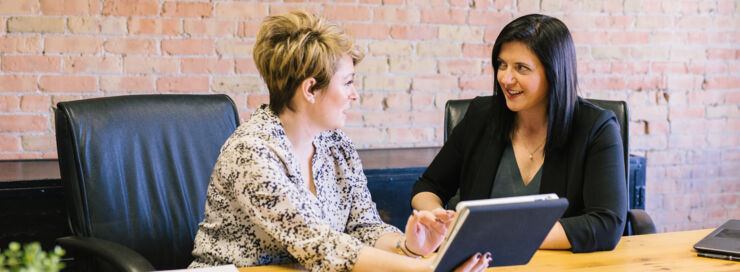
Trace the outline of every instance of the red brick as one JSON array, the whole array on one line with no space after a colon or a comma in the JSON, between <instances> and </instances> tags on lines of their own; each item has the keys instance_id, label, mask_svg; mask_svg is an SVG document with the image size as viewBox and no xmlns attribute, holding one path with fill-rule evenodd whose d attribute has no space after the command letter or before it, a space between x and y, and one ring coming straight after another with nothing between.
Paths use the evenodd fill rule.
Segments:
<instances>
[{"instance_id":1,"label":"red brick","mask_svg":"<svg viewBox=\"0 0 740 272\"><path fill-rule=\"evenodd\" d=\"M108 16L110 15L115 16L136 16L159 15L159 0L103 0L103 7L102 14Z\"/></svg>"},{"instance_id":2,"label":"red brick","mask_svg":"<svg viewBox=\"0 0 740 272\"><path fill-rule=\"evenodd\" d=\"M735 59L736 57L736 51L735 49L727 48L708 48L707 51L707 58L710 59L718 59L722 60L731 59Z\"/></svg>"},{"instance_id":3,"label":"red brick","mask_svg":"<svg viewBox=\"0 0 740 272\"><path fill-rule=\"evenodd\" d=\"M51 101L49 96L45 95L24 95L21 99L21 110L28 112L48 112L51 108Z\"/></svg>"},{"instance_id":4,"label":"red brick","mask_svg":"<svg viewBox=\"0 0 740 272\"><path fill-rule=\"evenodd\" d=\"M444 119L444 110L427 110L423 111L412 111L412 124L417 125L437 125L441 124Z\"/></svg>"},{"instance_id":5,"label":"red brick","mask_svg":"<svg viewBox=\"0 0 740 272\"><path fill-rule=\"evenodd\" d=\"M437 75L432 76L417 76L413 78L412 86L412 90L422 90L439 91L443 91L458 90L458 85L457 78L453 76Z\"/></svg>"},{"instance_id":6,"label":"red brick","mask_svg":"<svg viewBox=\"0 0 740 272\"><path fill-rule=\"evenodd\" d=\"M163 6L162 16L169 17L175 17L198 18L207 18L212 17L213 13L213 3L201 2L165 2Z\"/></svg>"},{"instance_id":7,"label":"red brick","mask_svg":"<svg viewBox=\"0 0 740 272\"><path fill-rule=\"evenodd\" d=\"M231 59L202 58L186 58L181 60L181 68L183 73L211 74L233 74L234 70L234 61Z\"/></svg>"},{"instance_id":8,"label":"red brick","mask_svg":"<svg viewBox=\"0 0 740 272\"><path fill-rule=\"evenodd\" d=\"M31 92L36 90L36 76L28 75L0 75L0 92Z\"/></svg>"},{"instance_id":9,"label":"red brick","mask_svg":"<svg viewBox=\"0 0 740 272\"><path fill-rule=\"evenodd\" d=\"M513 19L511 13L506 12L492 11L470 10L469 15L469 24L474 25L497 26L502 27L509 23Z\"/></svg>"},{"instance_id":10,"label":"red brick","mask_svg":"<svg viewBox=\"0 0 740 272\"><path fill-rule=\"evenodd\" d=\"M640 75L636 76L632 76L626 77L628 79L626 88L633 91L640 90L648 90L665 89L665 85L662 76L658 75Z\"/></svg>"},{"instance_id":11,"label":"red brick","mask_svg":"<svg viewBox=\"0 0 740 272\"><path fill-rule=\"evenodd\" d=\"M383 129L379 128L345 128L341 130L343 130L352 140L355 144L362 143L379 143L386 142L386 136Z\"/></svg>"},{"instance_id":12,"label":"red brick","mask_svg":"<svg viewBox=\"0 0 740 272\"><path fill-rule=\"evenodd\" d=\"M0 14L21 14L25 15L32 14L36 14L39 10L39 0L14 0L12 1L0 1Z\"/></svg>"},{"instance_id":13,"label":"red brick","mask_svg":"<svg viewBox=\"0 0 740 272\"><path fill-rule=\"evenodd\" d=\"M121 58L116 56L106 56L102 57L92 56L68 56L63 58L63 72L68 73L121 73Z\"/></svg>"},{"instance_id":14,"label":"red brick","mask_svg":"<svg viewBox=\"0 0 740 272\"><path fill-rule=\"evenodd\" d=\"M48 134L44 134L40 135L24 135L21 137L23 150L26 151L49 151L56 150L55 138L54 135Z\"/></svg>"},{"instance_id":15,"label":"red brick","mask_svg":"<svg viewBox=\"0 0 740 272\"><path fill-rule=\"evenodd\" d=\"M416 8L403 8L382 6L373 9L373 16L374 14L373 22L397 22L418 23L420 20L420 11Z\"/></svg>"},{"instance_id":16,"label":"red brick","mask_svg":"<svg viewBox=\"0 0 740 272\"><path fill-rule=\"evenodd\" d=\"M0 53L41 53L41 37L16 36L4 36L0 38Z\"/></svg>"},{"instance_id":17,"label":"red brick","mask_svg":"<svg viewBox=\"0 0 740 272\"><path fill-rule=\"evenodd\" d=\"M39 83L39 90L46 92L64 92L77 93L92 92L96 91L96 78L92 76L67 76L48 75L44 76L41 76Z\"/></svg>"},{"instance_id":18,"label":"red brick","mask_svg":"<svg viewBox=\"0 0 740 272\"><path fill-rule=\"evenodd\" d=\"M410 113L407 111L377 111L373 112L366 112L363 117L365 126L375 127L382 126L408 126L410 123Z\"/></svg>"},{"instance_id":19,"label":"red brick","mask_svg":"<svg viewBox=\"0 0 740 272\"><path fill-rule=\"evenodd\" d=\"M99 14L100 10L100 0L40 0L40 5L42 14L47 15L88 15Z\"/></svg>"},{"instance_id":20,"label":"red brick","mask_svg":"<svg viewBox=\"0 0 740 272\"><path fill-rule=\"evenodd\" d=\"M384 98L383 94L375 93L362 93L364 94L360 94L360 97L359 102L362 109L374 109L378 110L383 108L383 98Z\"/></svg>"},{"instance_id":21,"label":"red brick","mask_svg":"<svg viewBox=\"0 0 740 272\"><path fill-rule=\"evenodd\" d=\"M18 136L4 134L0 134L0 152L16 152L20 151L20 140ZM4 118L5 117L0 117L0 118Z\"/></svg>"},{"instance_id":22,"label":"red brick","mask_svg":"<svg viewBox=\"0 0 740 272\"><path fill-rule=\"evenodd\" d=\"M3 122L0 122L0 132L41 132L47 130L47 118L41 115L2 115Z\"/></svg>"},{"instance_id":23,"label":"red brick","mask_svg":"<svg viewBox=\"0 0 740 272\"><path fill-rule=\"evenodd\" d=\"M383 40L388 39L389 31L388 25L384 24L377 24L355 23L345 23L343 26L345 30L351 34L354 38L363 39L374 39Z\"/></svg>"},{"instance_id":24,"label":"red brick","mask_svg":"<svg viewBox=\"0 0 740 272\"><path fill-rule=\"evenodd\" d=\"M67 53L90 54L95 54L101 51L102 39L93 37L45 37L45 53Z\"/></svg>"},{"instance_id":25,"label":"red brick","mask_svg":"<svg viewBox=\"0 0 740 272\"><path fill-rule=\"evenodd\" d=\"M160 92L205 92L210 90L209 81L209 77L182 76L184 77L162 77L157 80L157 90Z\"/></svg>"},{"instance_id":26,"label":"red brick","mask_svg":"<svg viewBox=\"0 0 740 272\"><path fill-rule=\"evenodd\" d=\"M478 75L476 76L464 76L460 77L460 86L462 90L478 90L493 91L493 80L492 76L488 75Z\"/></svg>"},{"instance_id":27,"label":"red brick","mask_svg":"<svg viewBox=\"0 0 740 272\"><path fill-rule=\"evenodd\" d=\"M179 19L174 19L150 18L130 18L128 21L128 28L130 34L141 35L156 35L177 36L182 33L182 27Z\"/></svg>"},{"instance_id":28,"label":"red brick","mask_svg":"<svg viewBox=\"0 0 740 272\"><path fill-rule=\"evenodd\" d=\"M434 8L430 9L426 8L421 10L421 23L445 24L449 24L464 25L466 21L467 15L467 11L465 10Z\"/></svg>"},{"instance_id":29,"label":"red brick","mask_svg":"<svg viewBox=\"0 0 740 272\"><path fill-rule=\"evenodd\" d=\"M392 94L388 94L385 100L385 105L390 109L405 109L409 108L410 104L410 98L408 94L404 93L390 93Z\"/></svg>"},{"instance_id":30,"label":"red brick","mask_svg":"<svg viewBox=\"0 0 740 272\"><path fill-rule=\"evenodd\" d=\"M236 32L236 27L235 22L229 21L218 21L196 20L187 20L184 24L184 31L192 37L206 36L213 37L234 37Z\"/></svg>"},{"instance_id":31,"label":"red brick","mask_svg":"<svg viewBox=\"0 0 740 272\"><path fill-rule=\"evenodd\" d=\"M434 141L435 135L433 128L388 128L387 132L388 134L388 142L393 143L412 143L416 144L426 142L430 142Z\"/></svg>"},{"instance_id":32,"label":"red brick","mask_svg":"<svg viewBox=\"0 0 740 272\"><path fill-rule=\"evenodd\" d=\"M155 91L154 77L140 76L101 76L100 81L100 90L107 93L150 93Z\"/></svg>"},{"instance_id":33,"label":"red brick","mask_svg":"<svg viewBox=\"0 0 740 272\"><path fill-rule=\"evenodd\" d=\"M56 56L2 56L2 70L10 72L60 72L61 62L60 57Z\"/></svg>"},{"instance_id":34,"label":"red brick","mask_svg":"<svg viewBox=\"0 0 740 272\"><path fill-rule=\"evenodd\" d=\"M626 87L626 81L624 77L618 76L610 76L608 77L594 77L584 78L583 83L581 83L583 90L624 90Z\"/></svg>"},{"instance_id":35,"label":"red brick","mask_svg":"<svg viewBox=\"0 0 740 272\"><path fill-rule=\"evenodd\" d=\"M236 72L238 74L255 74L259 73L253 59L251 58L240 58L235 60Z\"/></svg>"},{"instance_id":36,"label":"red brick","mask_svg":"<svg viewBox=\"0 0 740 272\"><path fill-rule=\"evenodd\" d=\"M501 28L497 27L493 28L491 27L487 27L484 32L484 42L489 43L494 43L497 38L499 34L502 29L502 26Z\"/></svg>"},{"instance_id":37,"label":"red brick","mask_svg":"<svg viewBox=\"0 0 740 272\"><path fill-rule=\"evenodd\" d=\"M104 48L106 52L112 53L123 54L156 54L157 50L156 41L152 39L130 38L109 38L104 44Z\"/></svg>"},{"instance_id":38,"label":"red brick","mask_svg":"<svg viewBox=\"0 0 740 272\"><path fill-rule=\"evenodd\" d=\"M438 60L439 74L451 74L456 75L460 74L475 75L480 74L482 70L480 61L476 60Z\"/></svg>"},{"instance_id":39,"label":"red brick","mask_svg":"<svg viewBox=\"0 0 740 272\"><path fill-rule=\"evenodd\" d=\"M299 10L305 11L311 14L321 14L321 10L322 6L317 5L295 4L283 4L274 2L269 5L269 15L277 15ZM284 2L289 2L288 0ZM316 2L315 0L311 2Z\"/></svg>"},{"instance_id":40,"label":"red brick","mask_svg":"<svg viewBox=\"0 0 740 272\"><path fill-rule=\"evenodd\" d=\"M687 63L683 62L653 62L650 70L654 73L667 74L665 73L678 74L683 74L688 73Z\"/></svg>"},{"instance_id":41,"label":"red brick","mask_svg":"<svg viewBox=\"0 0 740 272\"><path fill-rule=\"evenodd\" d=\"M474 44L464 43L462 49L463 57L468 58L479 58L490 59L493 45L481 44Z\"/></svg>"},{"instance_id":42,"label":"red brick","mask_svg":"<svg viewBox=\"0 0 740 272\"><path fill-rule=\"evenodd\" d=\"M727 37L725 32L712 32L706 31L708 32L690 32L688 35L689 44L694 45L715 46L713 45L727 43Z\"/></svg>"},{"instance_id":43,"label":"red brick","mask_svg":"<svg viewBox=\"0 0 740 272\"><path fill-rule=\"evenodd\" d=\"M164 54L171 55L210 55L214 54L215 50L214 41L209 39L174 39L170 40L162 40L162 50Z\"/></svg>"},{"instance_id":44,"label":"red brick","mask_svg":"<svg viewBox=\"0 0 740 272\"><path fill-rule=\"evenodd\" d=\"M420 109L432 107L434 106L434 94L430 93L416 93L412 95L412 107L415 109Z\"/></svg>"},{"instance_id":45,"label":"red brick","mask_svg":"<svg viewBox=\"0 0 740 272\"><path fill-rule=\"evenodd\" d=\"M261 20L268 15L268 6L264 4L240 3L226 3L220 2L216 4L215 11L215 17L226 19L237 19L252 20L257 19Z\"/></svg>"},{"instance_id":46,"label":"red brick","mask_svg":"<svg viewBox=\"0 0 740 272\"><path fill-rule=\"evenodd\" d=\"M402 25L392 25L390 31L391 37L395 39L410 40L426 40L435 39L437 36L438 28L434 26L424 26Z\"/></svg>"},{"instance_id":47,"label":"red brick","mask_svg":"<svg viewBox=\"0 0 740 272\"><path fill-rule=\"evenodd\" d=\"M179 72L178 70L179 60L174 58L154 57L143 57L129 56L124 58L123 67L125 73L136 74L174 74Z\"/></svg>"},{"instance_id":48,"label":"red brick","mask_svg":"<svg viewBox=\"0 0 740 272\"><path fill-rule=\"evenodd\" d=\"M0 95L0 111L5 112L12 112L17 111L20 109L19 105L21 100L17 97L19 96L12 95Z\"/></svg>"},{"instance_id":49,"label":"red brick","mask_svg":"<svg viewBox=\"0 0 740 272\"><path fill-rule=\"evenodd\" d=\"M693 118L697 119L705 117L705 110L704 106L691 106L689 107L671 107L669 113L669 120L685 119L689 118Z\"/></svg>"},{"instance_id":50,"label":"red brick","mask_svg":"<svg viewBox=\"0 0 740 272\"><path fill-rule=\"evenodd\" d=\"M609 35L609 44L648 44L650 41L650 32L610 32Z\"/></svg>"},{"instance_id":51,"label":"red brick","mask_svg":"<svg viewBox=\"0 0 740 272\"><path fill-rule=\"evenodd\" d=\"M259 30L259 28L261 24L260 22L240 22L238 28L238 34L236 34L240 37L250 37L255 38Z\"/></svg>"},{"instance_id":52,"label":"red brick","mask_svg":"<svg viewBox=\"0 0 740 272\"><path fill-rule=\"evenodd\" d=\"M706 78L704 88L708 90L725 89L736 89L740 88L740 78L734 77L713 77L711 78Z\"/></svg>"},{"instance_id":53,"label":"red brick","mask_svg":"<svg viewBox=\"0 0 740 272\"><path fill-rule=\"evenodd\" d=\"M681 16L677 17L676 26L678 29L686 30L687 29L695 29L702 30L709 29L712 25L712 16Z\"/></svg>"},{"instance_id":54,"label":"red brick","mask_svg":"<svg viewBox=\"0 0 740 272\"><path fill-rule=\"evenodd\" d=\"M325 6L324 9L323 16L330 20L355 21L367 21L371 19L371 11L369 7L361 6L346 6L333 5L329 6Z\"/></svg>"}]
</instances>

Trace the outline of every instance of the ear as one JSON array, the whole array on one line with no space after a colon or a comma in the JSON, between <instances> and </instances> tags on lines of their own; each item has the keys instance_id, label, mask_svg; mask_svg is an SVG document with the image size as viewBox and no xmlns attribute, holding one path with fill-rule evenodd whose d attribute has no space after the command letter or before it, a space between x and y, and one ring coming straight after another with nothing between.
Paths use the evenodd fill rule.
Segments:
<instances>
[{"instance_id":1,"label":"ear","mask_svg":"<svg viewBox=\"0 0 740 272\"><path fill-rule=\"evenodd\" d=\"M317 82L313 77L312 77L305 79L300 85L298 90L300 93L301 97L310 103L314 103L315 99L315 95L314 88Z\"/></svg>"}]
</instances>

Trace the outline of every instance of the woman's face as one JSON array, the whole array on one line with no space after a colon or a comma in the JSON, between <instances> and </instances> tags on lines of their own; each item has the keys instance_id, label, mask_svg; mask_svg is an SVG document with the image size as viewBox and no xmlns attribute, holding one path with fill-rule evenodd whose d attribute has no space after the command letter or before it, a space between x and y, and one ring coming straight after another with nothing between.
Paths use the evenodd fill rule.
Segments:
<instances>
[{"instance_id":1,"label":"woman's face","mask_svg":"<svg viewBox=\"0 0 740 272\"><path fill-rule=\"evenodd\" d=\"M350 108L352 101L357 100L358 96L357 92L354 86L354 66L352 58L348 55L344 55L338 62L337 68L328 85L325 89L319 90L315 93L316 99L316 109L318 125L324 129L333 129L342 128L345 124L347 117L345 111Z\"/></svg>"},{"instance_id":2,"label":"woman's face","mask_svg":"<svg viewBox=\"0 0 740 272\"><path fill-rule=\"evenodd\" d=\"M548 85L545 74L545 70L539 59L524 43L515 41L502 44L498 59L499 64L497 68L497 80L502 89L508 107L511 111L516 112L535 110L546 112L549 99Z\"/></svg>"}]
</instances>

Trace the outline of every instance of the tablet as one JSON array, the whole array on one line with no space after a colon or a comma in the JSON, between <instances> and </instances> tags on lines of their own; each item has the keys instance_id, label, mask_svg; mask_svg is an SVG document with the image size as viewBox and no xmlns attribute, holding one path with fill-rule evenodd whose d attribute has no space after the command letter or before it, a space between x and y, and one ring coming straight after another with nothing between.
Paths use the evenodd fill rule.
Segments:
<instances>
[{"instance_id":1,"label":"tablet","mask_svg":"<svg viewBox=\"0 0 740 272\"><path fill-rule=\"evenodd\" d=\"M435 272L450 271L459 266L476 253L491 252L493 261L488 267L499 266L519 265L528 263L555 223L561 217L568 206L568 201L564 198L559 198L554 194L535 195L468 201L463 201L457 204L457 216L435 259L432 268Z\"/></svg>"}]
</instances>

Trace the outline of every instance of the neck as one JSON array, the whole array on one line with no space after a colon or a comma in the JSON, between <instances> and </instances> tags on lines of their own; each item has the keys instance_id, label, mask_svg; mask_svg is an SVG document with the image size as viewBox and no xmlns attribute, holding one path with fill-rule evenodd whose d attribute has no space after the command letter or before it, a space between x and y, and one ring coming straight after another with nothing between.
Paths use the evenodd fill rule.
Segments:
<instances>
[{"instance_id":1,"label":"neck","mask_svg":"<svg viewBox=\"0 0 740 272\"><path fill-rule=\"evenodd\" d=\"M313 147L312 143L315 136L319 134L320 130L313 128L310 121L307 117L307 115L296 112L286 108L278 117L293 148L293 152L298 156L300 154L310 153Z\"/></svg>"},{"instance_id":2,"label":"neck","mask_svg":"<svg viewBox=\"0 0 740 272\"><path fill-rule=\"evenodd\" d=\"M547 109L543 108L541 109L534 109L527 111L517 112L515 117L514 124L514 128L517 133L524 135L539 135L544 132L546 135L548 123L548 117L545 111Z\"/></svg>"}]
</instances>

